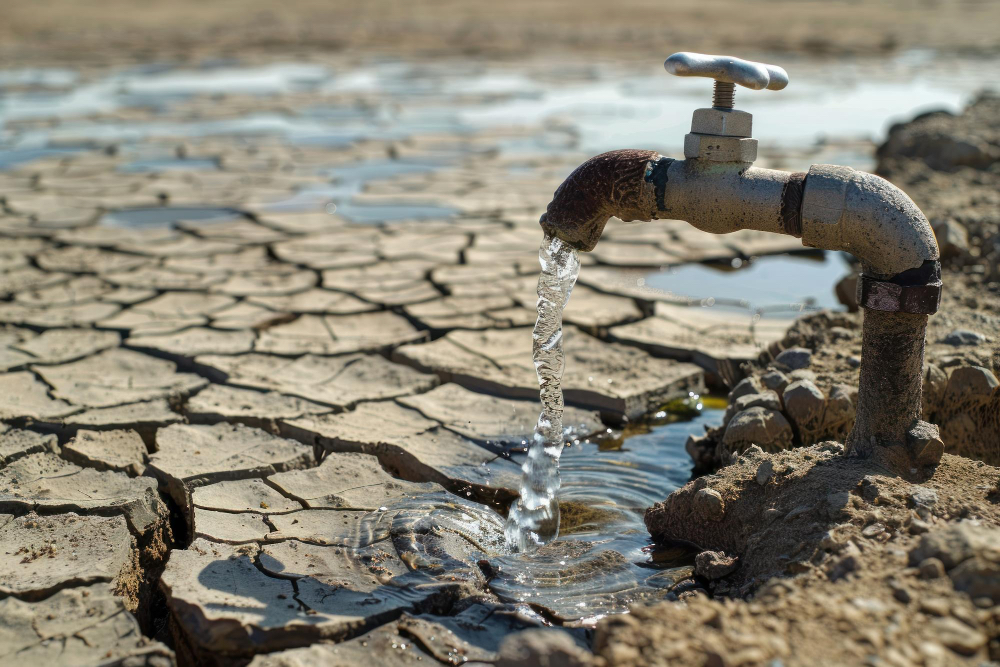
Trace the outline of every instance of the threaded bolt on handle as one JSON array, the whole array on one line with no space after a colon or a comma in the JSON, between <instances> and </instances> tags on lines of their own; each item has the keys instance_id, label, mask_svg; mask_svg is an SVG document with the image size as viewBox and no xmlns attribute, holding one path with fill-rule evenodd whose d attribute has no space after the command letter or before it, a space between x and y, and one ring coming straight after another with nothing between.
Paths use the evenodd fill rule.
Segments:
<instances>
[{"instance_id":1,"label":"threaded bolt on handle","mask_svg":"<svg viewBox=\"0 0 1000 667\"><path fill-rule=\"evenodd\" d=\"M716 80L714 85L713 96L713 102L712 106L716 109L730 110L734 108L735 84Z\"/></svg>"}]
</instances>

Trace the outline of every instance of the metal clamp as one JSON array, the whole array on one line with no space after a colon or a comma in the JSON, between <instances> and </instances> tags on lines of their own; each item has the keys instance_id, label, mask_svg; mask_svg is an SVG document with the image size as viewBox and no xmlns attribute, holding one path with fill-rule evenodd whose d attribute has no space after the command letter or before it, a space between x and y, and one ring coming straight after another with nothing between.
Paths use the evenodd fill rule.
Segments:
<instances>
[{"instance_id":1,"label":"metal clamp","mask_svg":"<svg viewBox=\"0 0 1000 667\"><path fill-rule=\"evenodd\" d=\"M857 289L858 304L863 308L884 311L917 314L934 314L939 308L943 286L940 275L940 263L935 261L925 262L925 266L896 276L889 280L880 280L861 274Z\"/></svg>"}]
</instances>

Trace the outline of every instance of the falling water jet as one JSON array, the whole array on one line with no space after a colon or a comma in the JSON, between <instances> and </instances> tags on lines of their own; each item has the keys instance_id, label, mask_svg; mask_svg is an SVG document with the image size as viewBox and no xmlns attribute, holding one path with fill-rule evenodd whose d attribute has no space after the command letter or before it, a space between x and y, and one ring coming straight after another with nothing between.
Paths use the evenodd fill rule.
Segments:
<instances>
[{"instance_id":1,"label":"falling water jet","mask_svg":"<svg viewBox=\"0 0 1000 667\"><path fill-rule=\"evenodd\" d=\"M565 363L562 341L562 315L579 274L580 264L577 250L557 237L546 235L538 251L541 268L537 290L537 318L533 333L533 360L539 384L539 391L542 407L524 465L519 498L511 507L505 527L506 544L514 551L529 551L555 539L559 531L559 509L555 498L560 485L558 464L563 448L563 430L562 419L564 404L561 381Z\"/></svg>"}]
</instances>

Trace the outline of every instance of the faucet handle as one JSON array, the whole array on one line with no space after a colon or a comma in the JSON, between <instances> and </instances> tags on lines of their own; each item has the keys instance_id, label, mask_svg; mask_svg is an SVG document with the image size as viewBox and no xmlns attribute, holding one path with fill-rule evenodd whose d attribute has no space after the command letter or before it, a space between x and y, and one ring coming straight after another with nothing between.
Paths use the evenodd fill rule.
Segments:
<instances>
[{"instance_id":1,"label":"faucet handle","mask_svg":"<svg viewBox=\"0 0 1000 667\"><path fill-rule=\"evenodd\" d=\"M718 83L737 84L755 90L767 89L772 90L780 90L786 87L789 80L786 71L781 67L737 58L729 56L699 54L690 52L677 52L668 57L664 63L666 71L677 76L695 76L715 79Z\"/></svg>"}]
</instances>

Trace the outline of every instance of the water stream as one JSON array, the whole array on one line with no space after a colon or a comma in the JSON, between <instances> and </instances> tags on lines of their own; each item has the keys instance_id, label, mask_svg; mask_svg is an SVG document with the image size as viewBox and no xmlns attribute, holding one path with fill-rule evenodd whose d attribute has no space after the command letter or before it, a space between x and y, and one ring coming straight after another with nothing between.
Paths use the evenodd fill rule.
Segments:
<instances>
[{"instance_id":1,"label":"water stream","mask_svg":"<svg viewBox=\"0 0 1000 667\"><path fill-rule=\"evenodd\" d=\"M579 274L580 263L577 251L558 238L545 236L538 252L541 269L537 290L537 307L538 315L532 336L533 361L538 379L542 406L523 471L519 498L511 508L505 527L506 542L515 551L528 551L556 539L559 531L559 508L555 498L560 485L558 465L563 448L563 429L562 418L564 403L561 382L565 361L562 343L562 315Z\"/></svg>"}]
</instances>

